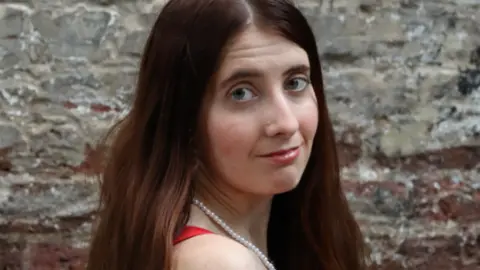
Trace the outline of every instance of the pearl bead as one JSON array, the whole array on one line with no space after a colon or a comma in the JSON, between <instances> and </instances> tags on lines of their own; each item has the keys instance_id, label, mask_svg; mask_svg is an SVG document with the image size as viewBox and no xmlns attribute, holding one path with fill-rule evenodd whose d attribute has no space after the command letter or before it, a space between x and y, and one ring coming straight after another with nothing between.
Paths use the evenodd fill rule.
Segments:
<instances>
[{"instance_id":1,"label":"pearl bead","mask_svg":"<svg viewBox=\"0 0 480 270\"><path fill-rule=\"evenodd\" d=\"M276 270L273 264L269 260L267 256L257 247L252 243L232 230L233 229L226 224L221 218L208 208L200 201L197 199L193 199L193 203L203 212L223 229L231 238L240 243L249 249L256 254L268 270Z\"/></svg>"}]
</instances>

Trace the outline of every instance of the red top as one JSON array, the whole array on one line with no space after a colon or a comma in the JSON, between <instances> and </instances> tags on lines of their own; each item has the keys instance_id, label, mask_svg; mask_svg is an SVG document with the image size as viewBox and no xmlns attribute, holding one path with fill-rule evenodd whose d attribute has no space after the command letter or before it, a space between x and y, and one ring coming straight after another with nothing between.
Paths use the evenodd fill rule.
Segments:
<instances>
[{"instance_id":1,"label":"red top","mask_svg":"<svg viewBox=\"0 0 480 270\"><path fill-rule=\"evenodd\" d=\"M186 226L182 231L177 237L174 241L174 245L175 245L183 241L193 237L205 234L209 234L214 233L210 231L199 227L191 226Z\"/></svg>"}]
</instances>

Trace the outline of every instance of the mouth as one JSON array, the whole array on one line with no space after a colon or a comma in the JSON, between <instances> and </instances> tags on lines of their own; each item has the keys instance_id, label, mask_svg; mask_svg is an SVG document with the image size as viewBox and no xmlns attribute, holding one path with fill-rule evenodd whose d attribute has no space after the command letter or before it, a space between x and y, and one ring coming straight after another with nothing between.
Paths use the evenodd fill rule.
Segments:
<instances>
[{"instance_id":1,"label":"mouth","mask_svg":"<svg viewBox=\"0 0 480 270\"><path fill-rule=\"evenodd\" d=\"M261 156L263 159L267 160L273 164L275 164L281 166L287 166L293 164L300 154L300 146L296 146L298 147L294 147L282 150L269 153Z\"/></svg>"},{"instance_id":2,"label":"mouth","mask_svg":"<svg viewBox=\"0 0 480 270\"><path fill-rule=\"evenodd\" d=\"M297 151L299 148L299 146L295 146L297 147L293 147L282 150L277 151L268 153L260 156L261 157L268 157L283 156L288 155L290 153Z\"/></svg>"}]
</instances>

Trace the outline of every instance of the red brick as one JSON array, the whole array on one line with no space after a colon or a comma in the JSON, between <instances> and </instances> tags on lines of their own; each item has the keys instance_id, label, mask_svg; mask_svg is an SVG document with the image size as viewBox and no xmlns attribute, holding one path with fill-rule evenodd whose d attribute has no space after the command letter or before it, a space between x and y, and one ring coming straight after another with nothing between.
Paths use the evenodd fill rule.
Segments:
<instances>
[{"instance_id":1,"label":"red brick","mask_svg":"<svg viewBox=\"0 0 480 270\"><path fill-rule=\"evenodd\" d=\"M24 243L12 243L5 240L0 239L0 270L19 270L23 269L22 263L23 251L25 247Z\"/></svg>"},{"instance_id":2,"label":"red brick","mask_svg":"<svg viewBox=\"0 0 480 270\"><path fill-rule=\"evenodd\" d=\"M378 163L380 165L392 168L399 168L403 170L413 172L426 171L431 168L436 169L440 168L445 169L468 169L466 170L474 169L480 162L480 146L458 146L460 147L447 148L425 152L408 156L393 158L380 155L375 156Z\"/></svg>"},{"instance_id":3,"label":"red brick","mask_svg":"<svg viewBox=\"0 0 480 270\"><path fill-rule=\"evenodd\" d=\"M30 248L30 257L31 257L29 270L81 270L85 269L85 264L87 257L87 249L82 249L72 248L71 246L62 244L43 243L41 244L33 244Z\"/></svg>"},{"instance_id":4,"label":"red brick","mask_svg":"<svg viewBox=\"0 0 480 270\"><path fill-rule=\"evenodd\" d=\"M63 106L67 109L74 109L78 107L78 105L69 101L67 101L63 103Z\"/></svg>"},{"instance_id":5,"label":"red brick","mask_svg":"<svg viewBox=\"0 0 480 270\"><path fill-rule=\"evenodd\" d=\"M9 148L1 148L0 151L0 171L7 171L7 172L12 170L13 166L8 156L9 152L13 149Z\"/></svg>"},{"instance_id":6,"label":"red brick","mask_svg":"<svg viewBox=\"0 0 480 270\"><path fill-rule=\"evenodd\" d=\"M464 224L480 221L480 197L475 189L468 185L469 180L465 180L457 183L447 179L442 179L435 181L432 179L420 179L414 183L414 188L412 193L412 197L414 201L413 208L412 217L429 219L439 221L454 220Z\"/></svg>"},{"instance_id":7,"label":"red brick","mask_svg":"<svg viewBox=\"0 0 480 270\"><path fill-rule=\"evenodd\" d=\"M354 128L351 128L346 131L340 135L340 137L337 141L337 151L339 162L340 167L348 166L356 162L361 156L362 152L361 148L362 144L362 141L360 137L361 131Z\"/></svg>"},{"instance_id":8,"label":"red brick","mask_svg":"<svg viewBox=\"0 0 480 270\"><path fill-rule=\"evenodd\" d=\"M462 192L461 189L469 188L466 185L465 180L461 182L455 182L448 178L444 177L440 178L439 176L433 175L431 173L423 175L417 179L414 183L414 195L417 196L424 196L422 197L436 195L441 193L445 193L446 191L453 192L458 192L456 191ZM473 189L470 190L473 192Z\"/></svg>"},{"instance_id":9,"label":"red brick","mask_svg":"<svg viewBox=\"0 0 480 270\"><path fill-rule=\"evenodd\" d=\"M410 212L411 201L409 196L408 189L403 184L391 181L373 181L364 183L345 180L343 182L343 190L354 195L350 200L352 208L354 211L369 215L382 215L386 217L397 218Z\"/></svg>"},{"instance_id":10,"label":"red brick","mask_svg":"<svg viewBox=\"0 0 480 270\"><path fill-rule=\"evenodd\" d=\"M465 225L478 222L480 221L480 196L479 192L470 186L471 180L466 177L460 181L453 181L447 177L431 174L429 175L419 175L419 178L413 182L413 187L406 187L403 183L385 180L381 181L358 182L354 180L343 180L342 183L344 191L355 196L352 200L352 205L356 210L366 214L372 214L376 215L381 214L389 216L404 216L421 220L432 221L442 221L453 220Z\"/></svg>"},{"instance_id":11,"label":"red brick","mask_svg":"<svg viewBox=\"0 0 480 270\"><path fill-rule=\"evenodd\" d=\"M112 111L112 108L109 106L103 104L95 103L90 106L92 111L97 112L107 112Z\"/></svg>"},{"instance_id":12,"label":"red brick","mask_svg":"<svg viewBox=\"0 0 480 270\"><path fill-rule=\"evenodd\" d=\"M95 175L101 172L103 163L102 161L102 157L105 150L105 148L101 146L99 146L95 147L87 144L84 151L85 155L84 161L78 166L71 169L75 172L89 175Z\"/></svg>"},{"instance_id":13,"label":"red brick","mask_svg":"<svg viewBox=\"0 0 480 270\"><path fill-rule=\"evenodd\" d=\"M383 258L382 263L378 265L373 265L370 270L401 270L405 269L412 270L467 270L480 269L480 254L478 251L480 248L480 236L471 234L460 236L460 234L451 236L441 235L435 237L423 238L410 238L405 240L396 250L395 256ZM392 242L386 245L388 250L395 250L389 247Z\"/></svg>"},{"instance_id":14,"label":"red brick","mask_svg":"<svg viewBox=\"0 0 480 270\"><path fill-rule=\"evenodd\" d=\"M460 260L462 259L447 256L444 254L439 253L423 259L418 263L413 263L406 269L425 270L478 270L480 266L476 263L465 263Z\"/></svg>"},{"instance_id":15,"label":"red brick","mask_svg":"<svg viewBox=\"0 0 480 270\"><path fill-rule=\"evenodd\" d=\"M478 235L474 235L460 236L460 232L459 235L447 236L440 236L428 238L414 239L408 239L403 242L398 251L401 254L406 257L412 266L415 266L415 269L422 269L426 270L433 269L478 269L480 260L480 253L471 251L480 249L480 241L478 241Z\"/></svg>"},{"instance_id":16,"label":"red brick","mask_svg":"<svg viewBox=\"0 0 480 270\"><path fill-rule=\"evenodd\" d=\"M453 194L440 199L438 203L439 207L444 215L450 219L455 220L463 224L473 222L480 221L480 200L471 200L463 198L460 195Z\"/></svg>"},{"instance_id":17,"label":"red brick","mask_svg":"<svg viewBox=\"0 0 480 270\"><path fill-rule=\"evenodd\" d=\"M379 190L388 191L392 196L399 197L404 197L408 196L408 192L404 184L398 182L388 181L376 181L362 182L358 182L354 180L342 180L343 190L346 192L351 192L358 196L364 196L368 197L372 196L375 192Z\"/></svg>"}]
</instances>

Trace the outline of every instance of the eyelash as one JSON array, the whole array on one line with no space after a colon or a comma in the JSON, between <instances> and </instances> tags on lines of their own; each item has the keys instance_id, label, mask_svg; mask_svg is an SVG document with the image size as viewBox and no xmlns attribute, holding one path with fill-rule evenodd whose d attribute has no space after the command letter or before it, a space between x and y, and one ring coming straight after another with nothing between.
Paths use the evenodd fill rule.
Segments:
<instances>
[{"instance_id":1,"label":"eyelash","mask_svg":"<svg viewBox=\"0 0 480 270\"><path fill-rule=\"evenodd\" d=\"M243 89L247 89L253 92L253 88L254 88L251 83L247 82L240 82L233 88L228 92L228 96L231 97L236 90ZM303 88L297 91L292 91L295 92L301 92L307 88L311 83L309 76L303 75L297 75L299 76L294 76L287 80L285 83L294 80L299 80L297 79L304 81L305 85ZM250 85L248 86L239 86L241 85Z\"/></svg>"},{"instance_id":2,"label":"eyelash","mask_svg":"<svg viewBox=\"0 0 480 270\"><path fill-rule=\"evenodd\" d=\"M293 77L287 81L298 80L298 79L302 80L305 84L305 86L301 89L299 90L301 91L305 90L310 84L311 83L309 77L299 76L295 77Z\"/></svg>"}]
</instances>

